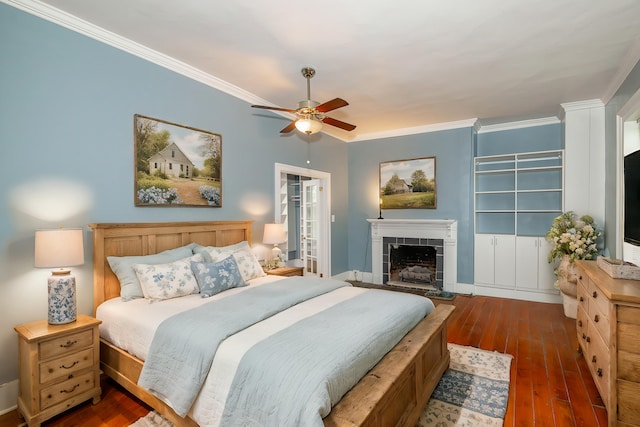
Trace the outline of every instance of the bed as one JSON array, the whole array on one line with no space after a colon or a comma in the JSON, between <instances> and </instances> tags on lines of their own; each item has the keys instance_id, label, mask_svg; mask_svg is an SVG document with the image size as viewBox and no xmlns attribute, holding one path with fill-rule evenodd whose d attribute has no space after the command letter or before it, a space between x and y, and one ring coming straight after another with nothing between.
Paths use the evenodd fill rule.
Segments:
<instances>
[{"instance_id":1,"label":"bed","mask_svg":"<svg viewBox=\"0 0 640 427\"><path fill-rule=\"evenodd\" d=\"M446 344L447 321L454 307L440 303L433 312L423 319L341 398L322 421L327 426L353 426L360 425L383 426L414 426L437 383L449 364L449 355ZM209 247L218 247L231 245L245 241L251 242L251 221L214 221L208 222L127 223L92 224L94 246L94 312L104 302L120 296L120 284L107 261L108 256L138 256L155 254L192 243ZM178 426L193 426L198 425L192 418L179 416L171 407L139 385L138 380L143 369L143 361L103 338L101 342L101 366L104 373Z\"/></svg>"}]
</instances>

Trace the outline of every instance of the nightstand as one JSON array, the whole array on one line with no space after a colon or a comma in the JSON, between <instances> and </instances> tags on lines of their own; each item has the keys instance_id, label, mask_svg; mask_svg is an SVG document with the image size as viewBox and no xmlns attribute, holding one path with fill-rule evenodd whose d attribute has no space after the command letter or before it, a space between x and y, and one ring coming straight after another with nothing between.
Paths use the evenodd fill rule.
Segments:
<instances>
[{"instance_id":1,"label":"nightstand","mask_svg":"<svg viewBox=\"0 0 640 427\"><path fill-rule=\"evenodd\" d=\"M60 413L89 399L93 399L94 404L101 400L99 357L99 335L98 326L101 321L87 315L78 315L76 322L60 325L51 325L45 320L22 324L15 327L19 340L19 386L18 409L25 419L29 427L39 427L42 422Z\"/></svg>"},{"instance_id":2,"label":"nightstand","mask_svg":"<svg viewBox=\"0 0 640 427\"><path fill-rule=\"evenodd\" d=\"M288 276L303 276L303 267L281 267L266 271L267 275Z\"/></svg>"}]
</instances>

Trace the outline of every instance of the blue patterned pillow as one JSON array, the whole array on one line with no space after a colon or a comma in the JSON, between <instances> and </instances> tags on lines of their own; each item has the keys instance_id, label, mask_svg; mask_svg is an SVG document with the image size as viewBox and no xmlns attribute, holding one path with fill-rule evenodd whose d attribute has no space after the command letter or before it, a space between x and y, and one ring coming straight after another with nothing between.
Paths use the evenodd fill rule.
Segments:
<instances>
[{"instance_id":1,"label":"blue patterned pillow","mask_svg":"<svg viewBox=\"0 0 640 427\"><path fill-rule=\"evenodd\" d=\"M226 290L237 287L247 286L241 275L237 264L233 256L229 256L218 262L191 262L191 266L197 282L200 289L200 293L203 298L209 297Z\"/></svg>"}]
</instances>

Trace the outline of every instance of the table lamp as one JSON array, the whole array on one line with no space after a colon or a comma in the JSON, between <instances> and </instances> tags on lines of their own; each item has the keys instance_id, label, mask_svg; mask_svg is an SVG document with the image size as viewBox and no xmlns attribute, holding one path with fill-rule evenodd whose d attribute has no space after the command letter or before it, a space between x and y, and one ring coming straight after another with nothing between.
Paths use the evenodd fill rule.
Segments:
<instances>
[{"instance_id":1,"label":"table lamp","mask_svg":"<svg viewBox=\"0 0 640 427\"><path fill-rule=\"evenodd\" d=\"M84 264L83 231L80 229L61 229L37 230L35 234L35 267L56 267L48 279L48 323L53 324L64 324L74 322L77 316L75 276L71 275L69 267Z\"/></svg>"},{"instance_id":2,"label":"table lamp","mask_svg":"<svg viewBox=\"0 0 640 427\"><path fill-rule=\"evenodd\" d=\"M273 244L272 253L272 259L280 261L282 260L282 251L277 245L286 241L286 236L284 228L282 224L274 223L269 224L265 224L263 239L263 243L268 244Z\"/></svg>"}]
</instances>

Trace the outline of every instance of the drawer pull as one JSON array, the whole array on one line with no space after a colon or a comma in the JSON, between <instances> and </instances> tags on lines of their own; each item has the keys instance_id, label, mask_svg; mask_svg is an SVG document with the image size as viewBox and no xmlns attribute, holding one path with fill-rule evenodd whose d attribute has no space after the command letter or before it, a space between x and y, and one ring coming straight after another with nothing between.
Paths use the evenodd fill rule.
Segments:
<instances>
[{"instance_id":1,"label":"drawer pull","mask_svg":"<svg viewBox=\"0 0 640 427\"><path fill-rule=\"evenodd\" d=\"M584 333L583 332L582 337L583 340L586 339L586 334Z\"/></svg>"},{"instance_id":2,"label":"drawer pull","mask_svg":"<svg viewBox=\"0 0 640 427\"><path fill-rule=\"evenodd\" d=\"M583 326L583 324L581 320L578 321L578 326L581 327Z\"/></svg>"},{"instance_id":3,"label":"drawer pull","mask_svg":"<svg viewBox=\"0 0 640 427\"><path fill-rule=\"evenodd\" d=\"M586 340L589 344L590 342L590 337L588 336L587 335Z\"/></svg>"},{"instance_id":4,"label":"drawer pull","mask_svg":"<svg viewBox=\"0 0 640 427\"><path fill-rule=\"evenodd\" d=\"M597 291L593 291L593 295L592 293L593 298L597 298L598 294L597 295Z\"/></svg>"},{"instance_id":5,"label":"drawer pull","mask_svg":"<svg viewBox=\"0 0 640 427\"><path fill-rule=\"evenodd\" d=\"M71 393L77 389L80 385L81 384L77 384L74 386L69 390L61 390L60 393Z\"/></svg>"},{"instance_id":6,"label":"drawer pull","mask_svg":"<svg viewBox=\"0 0 640 427\"><path fill-rule=\"evenodd\" d=\"M581 301L579 302L584 302L584 299L581 295L579 299Z\"/></svg>"},{"instance_id":7,"label":"drawer pull","mask_svg":"<svg viewBox=\"0 0 640 427\"><path fill-rule=\"evenodd\" d=\"M596 355L593 355L592 358L592 363L596 363L597 361Z\"/></svg>"},{"instance_id":8,"label":"drawer pull","mask_svg":"<svg viewBox=\"0 0 640 427\"><path fill-rule=\"evenodd\" d=\"M70 369L72 368L79 363L78 361L74 361L71 365L68 366L64 365L60 365L60 368L63 369Z\"/></svg>"},{"instance_id":9,"label":"drawer pull","mask_svg":"<svg viewBox=\"0 0 640 427\"><path fill-rule=\"evenodd\" d=\"M599 315L596 314L594 317L594 322L597 322L595 323L599 322Z\"/></svg>"},{"instance_id":10,"label":"drawer pull","mask_svg":"<svg viewBox=\"0 0 640 427\"><path fill-rule=\"evenodd\" d=\"M68 348L76 344L77 342L77 340L72 341L68 340L65 344L60 344L60 347L64 348Z\"/></svg>"},{"instance_id":11,"label":"drawer pull","mask_svg":"<svg viewBox=\"0 0 640 427\"><path fill-rule=\"evenodd\" d=\"M601 376L602 378L603 374L602 368L598 368L597 370L597 374L600 378Z\"/></svg>"}]
</instances>

